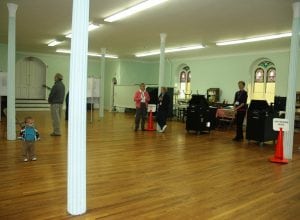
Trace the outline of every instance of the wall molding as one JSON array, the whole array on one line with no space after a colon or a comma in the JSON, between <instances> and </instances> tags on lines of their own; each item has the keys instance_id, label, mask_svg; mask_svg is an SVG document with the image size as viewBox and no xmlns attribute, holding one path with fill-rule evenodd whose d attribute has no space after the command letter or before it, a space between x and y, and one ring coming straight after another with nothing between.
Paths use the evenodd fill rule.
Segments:
<instances>
[{"instance_id":1,"label":"wall molding","mask_svg":"<svg viewBox=\"0 0 300 220\"><path fill-rule=\"evenodd\" d=\"M169 60L172 62L180 61L182 62L194 60L207 60L219 58L224 58L240 56L258 55L269 54L282 53L286 53L290 51L290 49L281 49L277 50L273 50L259 51L253 52L237 53L227 54L217 55L205 56L201 56L186 58L175 58Z\"/></svg>"}]
</instances>

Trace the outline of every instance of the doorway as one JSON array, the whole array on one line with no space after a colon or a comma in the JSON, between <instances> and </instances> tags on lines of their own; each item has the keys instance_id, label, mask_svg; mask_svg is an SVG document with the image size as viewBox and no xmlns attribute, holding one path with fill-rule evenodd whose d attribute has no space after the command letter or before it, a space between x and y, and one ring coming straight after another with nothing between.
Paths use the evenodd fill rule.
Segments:
<instances>
[{"instance_id":1,"label":"doorway","mask_svg":"<svg viewBox=\"0 0 300 220\"><path fill-rule=\"evenodd\" d=\"M44 86L46 83L46 66L40 59L33 57L27 57L17 62L16 69L16 99L36 99L45 100L46 98L46 89Z\"/></svg>"}]
</instances>

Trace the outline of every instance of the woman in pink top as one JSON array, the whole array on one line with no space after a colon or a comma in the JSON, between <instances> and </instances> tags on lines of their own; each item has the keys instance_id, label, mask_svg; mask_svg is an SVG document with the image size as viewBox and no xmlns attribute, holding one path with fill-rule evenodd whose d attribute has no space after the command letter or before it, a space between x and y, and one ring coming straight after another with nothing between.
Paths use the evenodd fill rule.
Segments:
<instances>
[{"instance_id":1,"label":"woman in pink top","mask_svg":"<svg viewBox=\"0 0 300 220\"><path fill-rule=\"evenodd\" d=\"M139 128L140 120L141 122L141 130L144 131L145 120L147 115L147 107L149 100L150 102L150 97L147 91L145 91L145 84L143 83L140 84L140 89L137 91L136 92L134 96L134 100L136 105L135 126L135 130L136 132Z\"/></svg>"}]
</instances>

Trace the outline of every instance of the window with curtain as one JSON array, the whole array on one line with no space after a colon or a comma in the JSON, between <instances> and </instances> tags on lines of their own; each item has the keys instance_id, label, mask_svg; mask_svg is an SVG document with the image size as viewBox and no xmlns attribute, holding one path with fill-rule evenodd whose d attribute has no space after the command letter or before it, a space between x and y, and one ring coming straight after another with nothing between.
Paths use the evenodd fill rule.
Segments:
<instances>
[{"instance_id":1,"label":"window with curtain","mask_svg":"<svg viewBox=\"0 0 300 220\"><path fill-rule=\"evenodd\" d=\"M189 66L184 66L180 71L180 79L179 98L181 98L181 99L189 97L191 93L191 72Z\"/></svg>"},{"instance_id":2,"label":"window with curtain","mask_svg":"<svg viewBox=\"0 0 300 220\"><path fill-rule=\"evenodd\" d=\"M274 102L275 93L276 79L276 70L275 66L273 62L266 60L264 60L259 63L255 69L254 76L254 78L253 99L258 99L267 100L269 104L270 103Z\"/></svg>"}]
</instances>

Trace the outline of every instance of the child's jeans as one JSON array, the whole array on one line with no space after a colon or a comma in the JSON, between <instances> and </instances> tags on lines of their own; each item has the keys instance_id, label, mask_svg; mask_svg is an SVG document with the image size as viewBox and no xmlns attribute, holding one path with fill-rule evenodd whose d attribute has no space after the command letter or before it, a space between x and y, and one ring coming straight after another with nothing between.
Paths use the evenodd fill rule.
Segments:
<instances>
[{"instance_id":1,"label":"child's jeans","mask_svg":"<svg viewBox=\"0 0 300 220\"><path fill-rule=\"evenodd\" d=\"M23 144L23 153L24 159L30 159L28 160L35 158L35 146L34 141L24 141Z\"/></svg>"}]
</instances>

